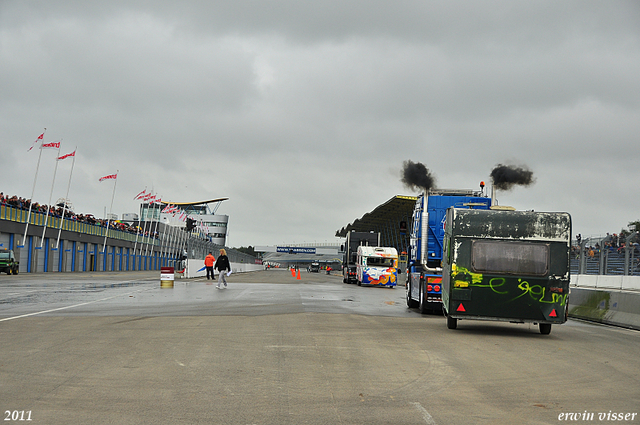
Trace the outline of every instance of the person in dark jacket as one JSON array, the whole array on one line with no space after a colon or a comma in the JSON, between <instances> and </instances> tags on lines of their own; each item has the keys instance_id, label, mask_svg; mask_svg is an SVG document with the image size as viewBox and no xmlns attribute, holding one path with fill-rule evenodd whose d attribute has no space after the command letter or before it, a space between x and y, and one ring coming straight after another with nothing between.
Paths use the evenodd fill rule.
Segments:
<instances>
[{"instance_id":1,"label":"person in dark jacket","mask_svg":"<svg viewBox=\"0 0 640 425\"><path fill-rule=\"evenodd\" d=\"M227 287L226 277L226 273L231 271L230 263L226 253L225 249L220 249L220 254L215 264L215 268L219 273L217 288L222 289L221 283L224 283L224 287Z\"/></svg>"}]
</instances>

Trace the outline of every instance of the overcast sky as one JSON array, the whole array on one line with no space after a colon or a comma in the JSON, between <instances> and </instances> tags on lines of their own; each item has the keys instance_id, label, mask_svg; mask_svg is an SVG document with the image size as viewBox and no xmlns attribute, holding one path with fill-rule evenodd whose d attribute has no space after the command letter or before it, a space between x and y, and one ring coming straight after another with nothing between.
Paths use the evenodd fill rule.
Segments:
<instances>
[{"instance_id":1,"label":"overcast sky","mask_svg":"<svg viewBox=\"0 0 640 425\"><path fill-rule=\"evenodd\" d=\"M229 215L229 246L335 241L334 232L396 195L416 195L401 183L402 161L423 162L436 177L438 187L476 189L498 163L527 166L534 173L535 185L499 193L500 204L543 211L568 211L573 217L573 234L592 235L617 232L640 217L638 194L640 182L640 1L315 1L111 1L0 0L0 123L1 157L0 192L30 198L39 151L26 151L46 126L45 142L62 139L61 155L78 149L69 198L77 211L102 217L110 206L113 183L98 178L119 171L113 213L139 212L139 202L132 198L145 188L156 191L165 201L186 202L226 197L217 213ZM35 200L46 205L50 195L56 152L44 149L34 195ZM53 191L53 201L65 195L72 160L60 161Z\"/></svg>"}]
</instances>

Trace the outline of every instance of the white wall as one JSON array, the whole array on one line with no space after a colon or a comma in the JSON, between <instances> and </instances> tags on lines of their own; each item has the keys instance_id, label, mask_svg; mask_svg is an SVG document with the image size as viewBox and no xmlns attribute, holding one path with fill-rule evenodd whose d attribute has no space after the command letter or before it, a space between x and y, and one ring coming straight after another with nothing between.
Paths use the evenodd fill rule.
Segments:
<instances>
[{"instance_id":1,"label":"white wall","mask_svg":"<svg viewBox=\"0 0 640 425\"><path fill-rule=\"evenodd\" d=\"M206 277L206 269L204 269L204 260L190 259L187 262L187 266L184 274L184 278ZM262 265L255 264L237 263L231 262L232 273L238 273L254 271L264 270L264 266Z\"/></svg>"}]
</instances>

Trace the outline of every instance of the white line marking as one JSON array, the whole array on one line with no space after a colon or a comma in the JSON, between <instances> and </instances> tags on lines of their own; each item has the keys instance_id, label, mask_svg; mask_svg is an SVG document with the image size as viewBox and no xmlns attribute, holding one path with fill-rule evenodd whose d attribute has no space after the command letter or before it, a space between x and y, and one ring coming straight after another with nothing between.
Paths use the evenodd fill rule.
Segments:
<instances>
[{"instance_id":1,"label":"white line marking","mask_svg":"<svg viewBox=\"0 0 640 425\"><path fill-rule=\"evenodd\" d=\"M95 303L104 301L115 298L120 297L145 290L149 290L149 288L142 289L135 291L129 292L125 294L121 294L101 299L82 303L63 307L42 311L31 313L21 315L17 316L0 319L0 322L16 319L47 313L68 309Z\"/></svg>"},{"instance_id":2,"label":"white line marking","mask_svg":"<svg viewBox=\"0 0 640 425\"><path fill-rule=\"evenodd\" d=\"M412 404L418 411L422 413L423 418L428 425L437 425L434 419L433 418L425 408L418 402L412 402L409 404Z\"/></svg>"}]
</instances>

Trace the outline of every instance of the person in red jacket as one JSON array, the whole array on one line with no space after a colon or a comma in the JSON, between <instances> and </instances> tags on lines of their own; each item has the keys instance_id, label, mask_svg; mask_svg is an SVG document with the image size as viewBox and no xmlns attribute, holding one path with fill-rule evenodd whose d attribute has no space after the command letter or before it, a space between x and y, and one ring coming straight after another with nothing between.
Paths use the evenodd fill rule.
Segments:
<instances>
[{"instance_id":1,"label":"person in red jacket","mask_svg":"<svg viewBox=\"0 0 640 425\"><path fill-rule=\"evenodd\" d=\"M206 268L206 272L207 280L212 279L213 281L214 277L214 265L215 259L211 252L209 252L207 256L205 258L204 263Z\"/></svg>"}]
</instances>

